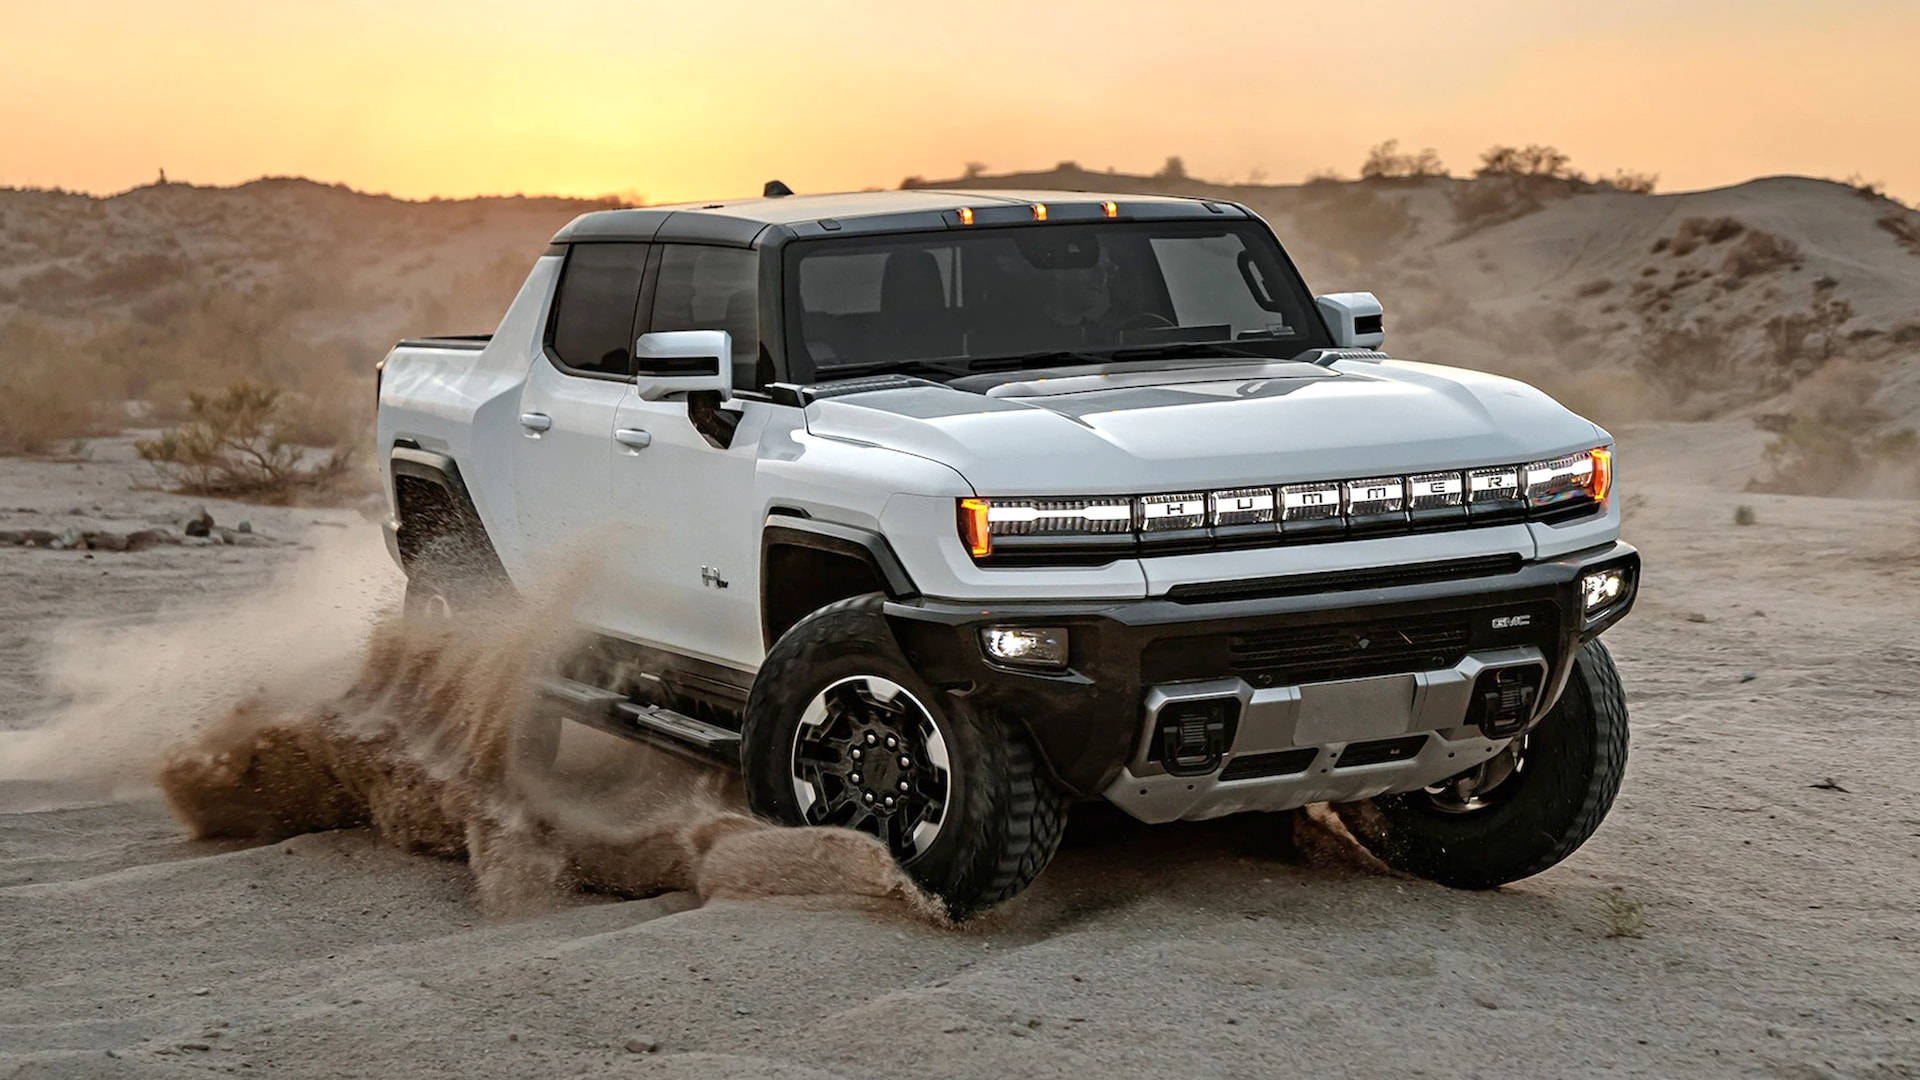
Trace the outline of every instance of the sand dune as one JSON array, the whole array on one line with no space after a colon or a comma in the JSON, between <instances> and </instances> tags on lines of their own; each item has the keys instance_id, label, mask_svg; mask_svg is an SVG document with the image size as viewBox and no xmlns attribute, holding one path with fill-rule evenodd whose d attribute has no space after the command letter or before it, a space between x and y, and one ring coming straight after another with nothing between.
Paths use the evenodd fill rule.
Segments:
<instances>
[{"instance_id":1,"label":"sand dune","mask_svg":"<svg viewBox=\"0 0 1920 1080\"><path fill-rule=\"evenodd\" d=\"M1891 427L1920 425L1920 212L1830 181L1778 176L1713 191L1652 195L1545 187L1531 212L1464 221L1454 201L1497 182L1441 179L1256 186L1095 173L1064 167L1046 172L927 181L927 185L1161 191L1244 201L1273 222L1316 290L1372 289L1384 297L1396 355L1510 372L1543 381L1609 422L1679 408L1687 418L1734 416L1792 405L1791 389L1816 367L1821 344L1767 325L1777 315L1805 315L1821 294L1852 309L1832 331L1838 354L1871 364L1880 387L1873 404ZM329 368L361 380L391 341L410 334L489 331L545 239L571 216L606 204L582 200L513 198L411 203L288 178L219 189L176 184L141 188L110 198L0 189L0 325L24 315L74 334L175 319L222 298L247 298L274 331L319 348ZM1637 393L1650 365L1704 370L1713 376L1678 405L1672 392ZM1693 329L1700 335L1684 354L1650 361L1657 331ZM1674 241L1688 223L1726 219L1740 231L1692 246Z\"/></svg>"}]
</instances>

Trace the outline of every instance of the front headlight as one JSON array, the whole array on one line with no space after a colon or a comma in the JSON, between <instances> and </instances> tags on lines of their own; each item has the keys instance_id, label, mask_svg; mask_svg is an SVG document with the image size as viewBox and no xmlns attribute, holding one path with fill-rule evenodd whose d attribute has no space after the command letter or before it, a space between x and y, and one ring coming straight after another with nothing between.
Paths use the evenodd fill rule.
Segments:
<instances>
[{"instance_id":1,"label":"front headlight","mask_svg":"<svg viewBox=\"0 0 1920 1080\"><path fill-rule=\"evenodd\" d=\"M1530 507L1541 508L1582 500L1604 503L1611 489L1612 477L1612 451L1608 448L1597 448L1559 458L1529 463L1523 469L1526 498Z\"/></svg>"},{"instance_id":2,"label":"front headlight","mask_svg":"<svg viewBox=\"0 0 1920 1080\"><path fill-rule=\"evenodd\" d=\"M1012 537L1055 538L1070 542L1075 538L1123 537L1130 540L1134 527L1134 501L1127 497L1028 499L960 499L960 530L971 554L978 559L993 553L995 540Z\"/></svg>"}]
</instances>

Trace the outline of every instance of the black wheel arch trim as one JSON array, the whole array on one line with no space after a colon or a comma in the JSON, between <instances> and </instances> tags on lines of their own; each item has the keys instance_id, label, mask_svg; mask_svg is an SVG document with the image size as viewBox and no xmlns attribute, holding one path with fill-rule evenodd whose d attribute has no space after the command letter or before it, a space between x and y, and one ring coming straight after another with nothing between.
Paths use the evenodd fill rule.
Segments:
<instances>
[{"instance_id":1,"label":"black wheel arch trim","mask_svg":"<svg viewBox=\"0 0 1920 1080\"><path fill-rule=\"evenodd\" d=\"M762 532L760 605L764 643L770 648L786 628L777 617L786 606L774 602L772 560L780 549L797 549L853 560L865 567L888 601L913 601L921 594L886 538L873 530L813 518L797 511L776 510L767 519Z\"/></svg>"},{"instance_id":2,"label":"black wheel arch trim","mask_svg":"<svg viewBox=\"0 0 1920 1080\"><path fill-rule=\"evenodd\" d=\"M470 532L471 537L483 545L490 564L482 570L505 578L504 568L454 459L448 455L397 442L390 451L389 464L395 492L395 545L404 568L410 569L420 550L419 543L423 538L416 532L410 533L401 500L399 482L403 477L436 486L445 492L458 520L453 525Z\"/></svg>"}]
</instances>

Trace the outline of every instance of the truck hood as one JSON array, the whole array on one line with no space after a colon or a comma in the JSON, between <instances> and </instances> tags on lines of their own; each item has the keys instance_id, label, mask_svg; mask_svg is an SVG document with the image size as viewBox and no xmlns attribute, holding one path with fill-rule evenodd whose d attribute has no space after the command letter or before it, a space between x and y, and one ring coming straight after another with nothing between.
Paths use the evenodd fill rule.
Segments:
<instances>
[{"instance_id":1,"label":"truck hood","mask_svg":"<svg viewBox=\"0 0 1920 1080\"><path fill-rule=\"evenodd\" d=\"M1196 366L1164 370L1015 376L1016 381L965 379L950 385L923 383L825 397L807 405L807 428L813 436L888 448L944 463L958 470L980 494L1010 496L1167 492L1359 477L1524 462L1591 447L1607 440L1604 432L1525 383L1483 373L1401 361L1340 360L1330 367L1291 362Z\"/></svg>"}]
</instances>

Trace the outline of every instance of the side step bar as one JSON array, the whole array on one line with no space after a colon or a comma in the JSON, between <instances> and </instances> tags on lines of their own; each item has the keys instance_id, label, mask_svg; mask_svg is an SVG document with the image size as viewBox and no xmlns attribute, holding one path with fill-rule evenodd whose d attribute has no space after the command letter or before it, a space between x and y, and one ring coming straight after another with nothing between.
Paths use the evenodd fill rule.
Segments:
<instances>
[{"instance_id":1,"label":"side step bar","mask_svg":"<svg viewBox=\"0 0 1920 1080\"><path fill-rule=\"evenodd\" d=\"M538 691L544 701L559 708L567 718L615 735L647 742L664 741L678 747L688 747L730 762L737 761L740 739L737 732L660 707L635 703L619 694L573 680L552 677L541 680Z\"/></svg>"}]
</instances>

